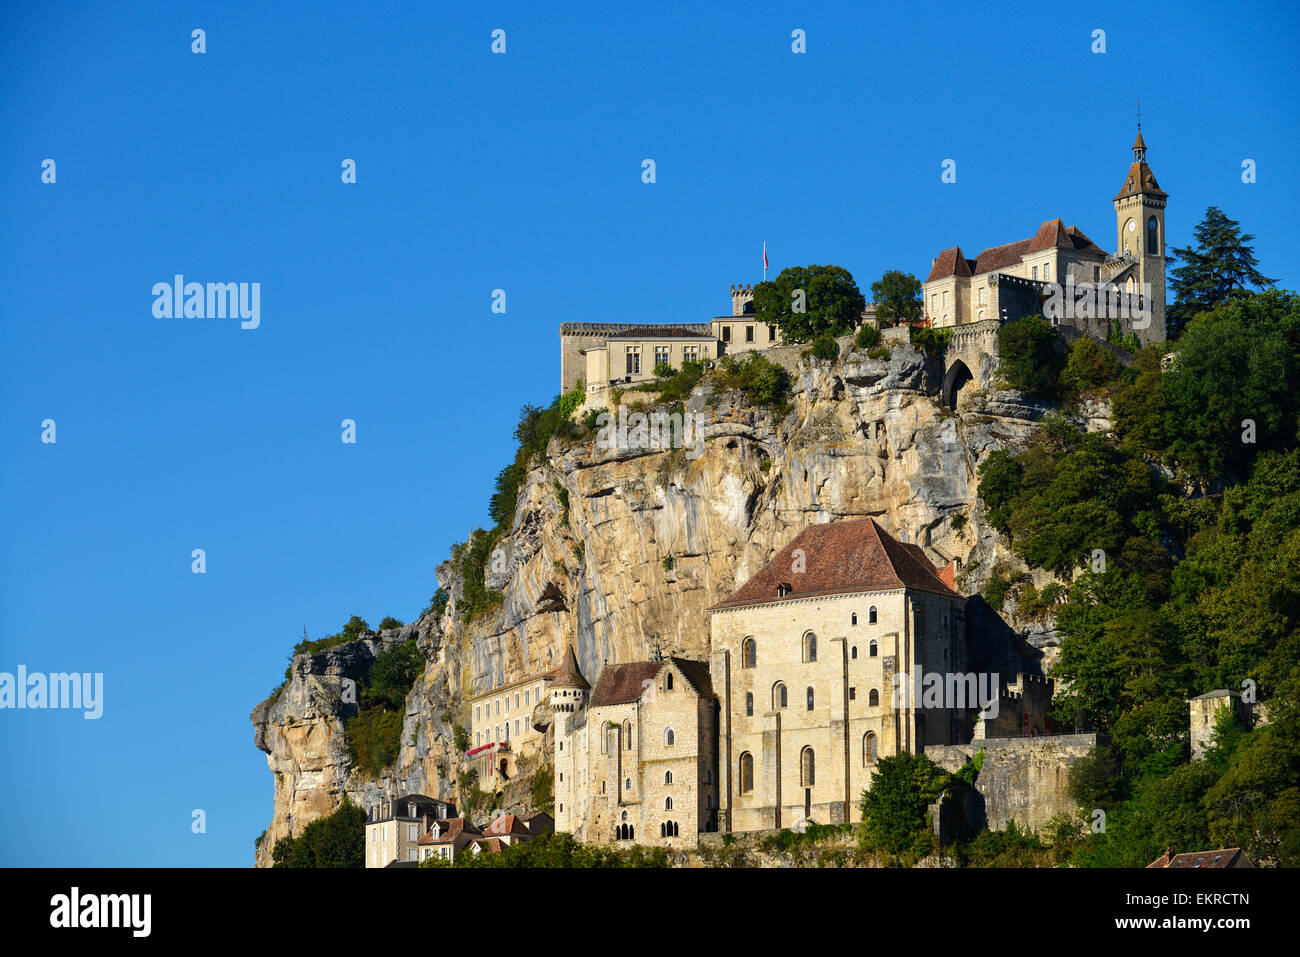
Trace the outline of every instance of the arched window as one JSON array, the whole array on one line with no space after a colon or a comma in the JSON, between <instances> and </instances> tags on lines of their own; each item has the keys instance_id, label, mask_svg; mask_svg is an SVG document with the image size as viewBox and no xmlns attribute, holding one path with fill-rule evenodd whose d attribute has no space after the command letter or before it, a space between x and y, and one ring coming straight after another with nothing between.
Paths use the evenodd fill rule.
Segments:
<instances>
[{"instance_id":1,"label":"arched window","mask_svg":"<svg viewBox=\"0 0 1300 957\"><path fill-rule=\"evenodd\" d=\"M742 645L742 668L747 669L756 667L756 641L752 638L747 638Z\"/></svg>"},{"instance_id":2,"label":"arched window","mask_svg":"<svg viewBox=\"0 0 1300 957\"><path fill-rule=\"evenodd\" d=\"M804 662L814 662L817 660L816 635L810 632L804 636Z\"/></svg>"},{"instance_id":3,"label":"arched window","mask_svg":"<svg viewBox=\"0 0 1300 957\"><path fill-rule=\"evenodd\" d=\"M664 740L665 746L672 747L675 742L675 738L674 731L670 728L665 730Z\"/></svg>"},{"instance_id":4,"label":"arched window","mask_svg":"<svg viewBox=\"0 0 1300 957\"><path fill-rule=\"evenodd\" d=\"M673 805L671 796L665 798L665 810L672 810Z\"/></svg>"},{"instance_id":5,"label":"arched window","mask_svg":"<svg viewBox=\"0 0 1300 957\"><path fill-rule=\"evenodd\" d=\"M810 685L806 690L806 710L810 712L814 710L814 690Z\"/></svg>"},{"instance_id":6,"label":"arched window","mask_svg":"<svg viewBox=\"0 0 1300 957\"><path fill-rule=\"evenodd\" d=\"M870 689L868 701L870 707L875 707L879 706L879 692L875 689Z\"/></svg>"},{"instance_id":7,"label":"arched window","mask_svg":"<svg viewBox=\"0 0 1300 957\"><path fill-rule=\"evenodd\" d=\"M876 624L878 619L877 609L874 605L869 608L868 619L868 624Z\"/></svg>"},{"instance_id":8,"label":"arched window","mask_svg":"<svg viewBox=\"0 0 1300 957\"><path fill-rule=\"evenodd\" d=\"M671 785L673 779L671 770L665 772L665 785Z\"/></svg>"},{"instance_id":9,"label":"arched window","mask_svg":"<svg viewBox=\"0 0 1300 957\"><path fill-rule=\"evenodd\" d=\"M753 756L748 752L740 754L739 763L739 789L741 793L746 793L753 790Z\"/></svg>"},{"instance_id":10,"label":"arched window","mask_svg":"<svg viewBox=\"0 0 1300 957\"><path fill-rule=\"evenodd\" d=\"M858 622L856 613L851 613L851 620L850 625L856 626Z\"/></svg>"},{"instance_id":11,"label":"arched window","mask_svg":"<svg viewBox=\"0 0 1300 957\"><path fill-rule=\"evenodd\" d=\"M624 744L625 750L631 750L632 744L632 728L630 720L625 720L623 727Z\"/></svg>"},{"instance_id":12,"label":"arched window","mask_svg":"<svg viewBox=\"0 0 1300 957\"><path fill-rule=\"evenodd\" d=\"M787 707L787 691L786 686L782 683L778 682L773 688L772 693L772 707L775 709L782 709Z\"/></svg>"},{"instance_id":13,"label":"arched window","mask_svg":"<svg viewBox=\"0 0 1300 957\"><path fill-rule=\"evenodd\" d=\"M805 747L801 753L800 768L801 766L801 786L807 788L813 787L815 783L815 761L813 749L810 747Z\"/></svg>"},{"instance_id":14,"label":"arched window","mask_svg":"<svg viewBox=\"0 0 1300 957\"><path fill-rule=\"evenodd\" d=\"M671 672L666 675L666 690L673 690L673 676Z\"/></svg>"},{"instance_id":15,"label":"arched window","mask_svg":"<svg viewBox=\"0 0 1300 957\"><path fill-rule=\"evenodd\" d=\"M626 810L621 813L621 820L625 823L628 819L628 813Z\"/></svg>"},{"instance_id":16,"label":"arched window","mask_svg":"<svg viewBox=\"0 0 1300 957\"><path fill-rule=\"evenodd\" d=\"M877 657L878 651L878 646L876 640L872 639L869 644L869 657Z\"/></svg>"},{"instance_id":17,"label":"arched window","mask_svg":"<svg viewBox=\"0 0 1300 957\"><path fill-rule=\"evenodd\" d=\"M851 650L851 659L856 660L858 656L857 653L857 647L852 645Z\"/></svg>"},{"instance_id":18,"label":"arched window","mask_svg":"<svg viewBox=\"0 0 1300 957\"><path fill-rule=\"evenodd\" d=\"M625 780L625 790L630 791L632 784L630 777Z\"/></svg>"},{"instance_id":19,"label":"arched window","mask_svg":"<svg viewBox=\"0 0 1300 957\"><path fill-rule=\"evenodd\" d=\"M753 695L751 691L746 694L746 717L753 717Z\"/></svg>"},{"instance_id":20,"label":"arched window","mask_svg":"<svg viewBox=\"0 0 1300 957\"><path fill-rule=\"evenodd\" d=\"M864 766L868 766L874 763L877 758L877 739L875 733L868 731L863 738L863 749L862 760Z\"/></svg>"},{"instance_id":21,"label":"arched window","mask_svg":"<svg viewBox=\"0 0 1300 957\"><path fill-rule=\"evenodd\" d=\"M1147 226L1147 253L1153 255L1159 255L1158 221L1156 217L1152 216L1148 219Z\"/></svg>"}]
</instances>

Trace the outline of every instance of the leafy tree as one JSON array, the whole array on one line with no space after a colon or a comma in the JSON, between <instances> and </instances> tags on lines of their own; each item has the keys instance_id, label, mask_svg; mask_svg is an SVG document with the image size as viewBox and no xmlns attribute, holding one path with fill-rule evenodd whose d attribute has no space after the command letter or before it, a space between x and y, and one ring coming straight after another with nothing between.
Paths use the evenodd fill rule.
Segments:
<instances>
[{"instance_id":1,"label":"leafy tree","mask_svg":"<svg viewBox=\"0 0 1300 957\"><path fill-rule=\"evenodd\" d=\"M401 709L416 679L423 672L426 662L415 641L411 640L384 651L377 655L371 665L366 696L371 702L394 710Z\"/></svg>"},{"instance_id":2,"label":"leafy tree","mask_svg":"<svg viewBox=\"0 0 1300 957\"><path fill-rule=\"evenodd\" d=\"M1248 291L1247 286L1268 287L1277 282L1258 271L1253 246L1254 235L1241 233L1239 222L1228 218L1217 206L1208 206L1204 217L1194 230L1196 247L1170 248L1170 259L1182 263L1170 270L1170 285L1175 295L1175 304L1169 311L1171 324L1176 332L1196 313L1208 310L1230 298Z\"/></svg>"},{"instance_id":3,"label":"leafy tree","mask_svg":"<svg viewBox=\"0 0 1300 957\"><path fill-rule=\"evenodd\" d=\"M1045 399L1055 398L1059 391L1059 376L1065 365L1064 349L1048 323L1040 316L1030 316L1004 323L998 330L1000 374L1014 389Z\"/></svg>"},{"instance_id":4,"label":"leafy tree","mask_svg":"<svg viewBox=\"0 0 1300 957\"><path fill-rule=\"evenodd\" d=\"M1075 394L1111 383L1118 379L1123 369L1121 362L1112 352L1090 337L1085 336L1079 339L1070 347L1064 370L1060 381L1068 393Z\"/></svg>"},{"instance_id":5,"label":"leafy tree","mask_svg":"<svg viewBox=\"0 0 1300 957\"><path fill-rule=\"evenodd\" d=\"M925 854L933 846L927 810L952 783L952 775L923 755L901 752L879 759L872 777L871 788L863 793L861 803L866 839L872 846L913 860Z\"/></svg>"},{"instance_id":6,"label":"leafy tree","mask_svg":"<svg viewBox=\"0 0 1300 957\"><path fill-rule=\"evenodd\" d=\"M273 866L289 868L364 868L365 825L366 813L345 797L343 804L330 815L310 822L297 837L285 837L276 842L272 852Z\"/></svg>"},{"instance_id":7,"label":"leafy tree","mask_svg":"<svg viewBox=\"0 0 1300 957\"><path fill-rule=\"evenodd\" d=\"M402 628L403 622L392 616L387 616L380 621L379 631Z\"/></svg>"},{"instance_id":8,"label":"leafy tree","mask_svg":"<svg viewBox=\"0 0 1300 957\"><path fill-rule=\"evenodd\" d=\"M810 341L825 333L834 336L844 336L859 324L865 305L865 300L850 272L841 266L812 266L786 268L774 279L755 285L753 300L757 320L777 325L786 341L796 342ZM794 311L802 305L807 311ZM798 290L802 291L802 297L795 295Z\"/></svg>"},{"instance_id":9,"label":"leafy tree","mask_svg":"<svg viewBox=\"0 0 1300 957\"><path fill-rule=\"evenodd\" d=\"M884 273L881 279L871 285L871 289L876 309L876 316L879 321L895 323L910 323L918 321L921 317L923 309L922 284L914 275L895 270L891 270Z\"/></svg>"}]
</instances>

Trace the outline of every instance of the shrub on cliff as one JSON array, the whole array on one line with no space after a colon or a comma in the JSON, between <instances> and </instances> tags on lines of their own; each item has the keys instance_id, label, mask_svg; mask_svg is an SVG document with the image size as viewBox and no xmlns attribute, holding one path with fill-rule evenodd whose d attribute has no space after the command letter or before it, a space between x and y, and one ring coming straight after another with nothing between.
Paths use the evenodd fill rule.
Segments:
<instances>
[{"instance_id":1,"label":"shrub on cliff","mask_svg":"<svg viewBox=\"0 0 1300 957\"><path fill-rule=\"evenodd\" d=\"M998 344L1000 359L999 374L1015 389L1030 395L1045 399L1054 399L1060 391L1059 376L1065 365L1064 347L1047 322L1040 316L1029 316L1005 323L998 329Z\"/></svg>"},{"instance_id":2,"label":"shrub on cliff","mask_svg":"<svg viewBox=\"0 0 1300 957\"><path fill-rule=\"evenodd\" d=\"M824 361L834 361L839 356L839 347L834 337L824 333L816 339L811 348L803 352L803 357L810 357Z\"/></svg>"},{"instance_id":3,"label":"shrub on cliff","mask_svg":"<svg viewBox=\"0 0 1300 957\"><path fill-rule=\"evenodd\" d=\"M854 339L854 347L860 350L867 350L879 346L882 339L880 329L864 322L859 328Z\"/></svg>"},{"instance_id":4,"label":"shrub on cliff","mask_svg":"<svg viewBox=\"0 0 1300 957\"><path fill-rule=\"evenodd\" d=\"M824 333L834 336L846 335L859 323L865 304L865 300L850 272L841 266L806 266L785 268L775 279L755 285L753 296L755 319L780 327L785 342L806 342Z\"/></svg>"},{"instance_id":5,"label":"shrub on cliff","mask_svg":"<svg viewBox=\"0 0 1300 957\"><path fill-rule=\"evenodd\" d=\"M910 864L929 853L934 844L927 810L952 783L952 775L923 755L902 752L878 759L869 790L863 792L861 803L865 842L868 847L900 856L903 863Z\"/></svg>"},{"instance_id":6,"label":"shrub on cliff","mask_svg":"<svg viewBox=\"0 0 1300 957\"><path fill-rule=\"evenodd\" d=\"M295 837L284 837L277 841L272 851L273 867L294 868L364 868L365 825L366 813L345 797L342 805L330 815L311 822Z\"/></svg>"}]
</instances>

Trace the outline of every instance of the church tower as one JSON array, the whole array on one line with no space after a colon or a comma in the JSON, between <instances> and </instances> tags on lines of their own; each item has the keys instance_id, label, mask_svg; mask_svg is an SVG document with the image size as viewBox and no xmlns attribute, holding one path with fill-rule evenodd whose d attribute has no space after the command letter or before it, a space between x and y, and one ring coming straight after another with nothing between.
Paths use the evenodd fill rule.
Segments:
<instances>
[{"instance_id":1,"label":"church tower","mask_svg":"<svg viewBox=\"0 0 1300 957\"><path fill-rule=\"evenodd\" d=\"M1133 148L1133 160L1122 188L1114 198L1118 239L1116 252L1119 257L1130 256L1136 264L1123 272L1117 280L1123 290L1134 284L1135 291L1150 290L1150 324L1145 328L1133 328L1142 344L1166 341L1166 256L1165 211L1168 195L1159 186L1146 160L1147 149L1141 133L1140 122ZM1124 331L1130 331L1126 323Z\"/></svg>"},{"instance_id":2,"label":"church tower","mask_svg":"<svg viewBox=\"0 0 1300 957\"><path fill-rule=\"evenodd\" d=\"M551 711L554 746L553 788L554 810L553 815L555 832L572 833L579 817L575 802L580 784L576 779L582 770L574 752L579 745L578 735L571 732L579 713L584 709L591 689L578 667L572 645L569 646L561 663L547 679L550 683L549 706Z\"/></svg>"}]
</instances>

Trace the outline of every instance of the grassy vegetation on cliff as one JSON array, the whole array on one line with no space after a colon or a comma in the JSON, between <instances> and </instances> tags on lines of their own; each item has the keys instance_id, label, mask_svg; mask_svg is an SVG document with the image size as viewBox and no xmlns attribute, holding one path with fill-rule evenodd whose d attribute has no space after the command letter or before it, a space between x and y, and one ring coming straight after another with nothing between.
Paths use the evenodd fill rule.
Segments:
<instances>
[{"instance_id":1,"label":"grassy vegetation on cliff","mask_svg":"<svg viewBox=\"0 0 1300 957\"><path fill-rule=\"evenodd\" d=\"M359 713L345 722L349 748L354 764L368 774L375 775L395 761L400 751L405 699L425 666L425 660L414 641L408 641L382 652L376 656L359 691Z\"/></svg>"}]
</instances>

